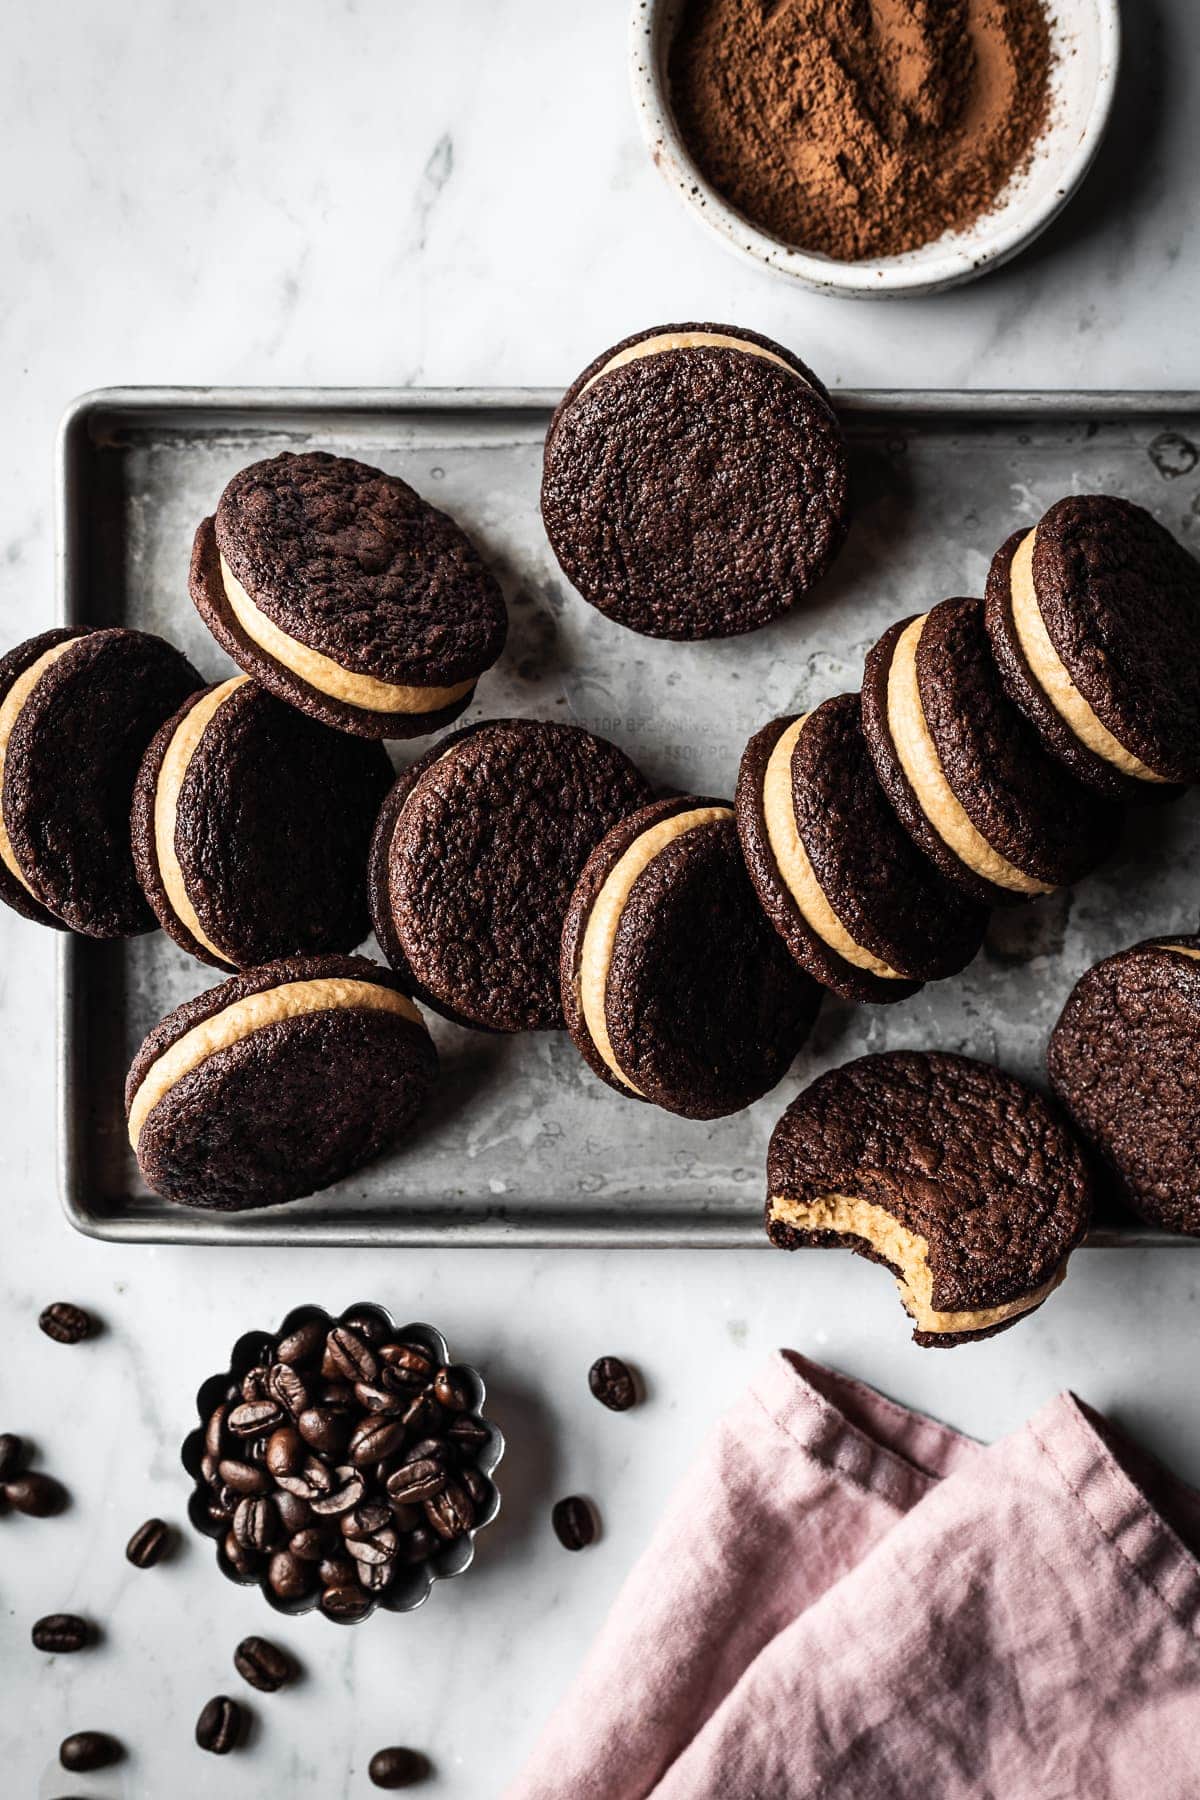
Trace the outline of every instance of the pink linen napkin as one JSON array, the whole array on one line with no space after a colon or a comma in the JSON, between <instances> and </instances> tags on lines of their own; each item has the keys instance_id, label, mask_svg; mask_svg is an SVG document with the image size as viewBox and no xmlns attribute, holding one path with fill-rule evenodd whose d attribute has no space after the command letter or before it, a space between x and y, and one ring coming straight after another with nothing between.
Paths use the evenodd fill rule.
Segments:
<instances>
[{"instance_id":1,"label":"pink linen napkin","mask_svg":"<svg viewBox=\"0 0 1200 1800\"><path fill-rule=\"evenodd\" d=\"M728 1416L680 1489L510 1799L799 1800L808 1795L864 1800L1193 1800L1200 1792L1200 1500L1068 1394L1051 1402L1024 1428L987 1450L859 1385L782 1352Z\"/></svg>"}]
</instances>

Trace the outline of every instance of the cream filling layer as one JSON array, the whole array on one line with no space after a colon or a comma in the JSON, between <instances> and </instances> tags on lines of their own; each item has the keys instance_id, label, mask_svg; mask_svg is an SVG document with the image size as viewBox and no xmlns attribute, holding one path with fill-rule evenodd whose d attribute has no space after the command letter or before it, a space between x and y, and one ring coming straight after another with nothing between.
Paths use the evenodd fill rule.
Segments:
<instances>
[{"instance_id":1,"label":"cream filling layer","mask_svg":"<svg viewBox=\"0 0 1200 1800\"><path fill-rule=\"evenodd\" d=\"M789 726L778 739L767 764L763 784L763 811L771 851L788 891L807 923L843 960L880 978L905 980L905 976L858 943L840 921L820 885L797 828L793 800L791 761L799 736L810 715L806 714Z\"/></svg>"},{"instance_id":2,"label":"cream filling layer","mask_svg":"<svg viewBox=\"0 0 1200 1800\"><path fill-rule=\"evenodd\" d=\"M1052 885L1040 882L1006 860L979 832L954 793L944 771L926 719L920 697L916 663L917 650L928 613L912 621L897 641L888 675L887 712L889 731L900 762L922 810L941 839L967 868L995 885L1023 894L1046 894L1054 891Z\"/></svg>"},{"instance_id":3,"label":"cream filling layer","mask_svg":"<svg viewBox=\"0 0 1200 1800\"><path fill-rule=\"evenodd\" d=\"M590 910L581 947L578 981L581 1012L588 1034L607 1067L633 1094L642 1093L620 1067L612 1047L606 1019L606 991L616 934L633 886L645 869L672 841L704 825L734 817L728 807L704 807L674 815L655 824L636 838L610 870Z\"/></svg>"},{"instance_id":4,"label":"cream filling layer","mask_svg":"<svg viewBox=\"0 0 1200 1800\"><path fill-rule=\"evenodd\" d=\"M605 375L621 367L649 356L675 350L684 350L707 347L732 349L773 363L809 389L813 386L785 359L753 341L730 334L706 332L667 332L653 335L625 348L610 358L584 386L576 398L580 398Z\"/></svg>"},{"instance_id":5,"label":"cream filling layer","mask_svg":"<svg viewBox=\"0 0 1200 1800\"><path fill-rule=\"evenodd\" d=\"M128 1123L129 1142L136 1152L144 1121L155 1105L184 1077L212 1055L273 1024L291 1018L340 1009L366 1009L392 1012L423 1027L423 1020L413 1002L395 990L369 981L329 977L283 984L237 1001L192 1028L167 1048L148 1069L132 1100Z\"/></svg>"},{"instance_id":6,"label":"cream filling layer","mask_svg":"<svg viewBox=\"0 0 1200 1800\"><path fill-rule=\"evenodd\" d=\"M2 795L5 766L9 741L19 715L41 677L52 664L78 640L72 637L53 646L36 659L13 683L0 706L0 795ZM5 866L33 898L38 898L20 865L11 843L0 804L0 856Z\"/></svg>"},{"instance_id":7,"label":"cream filling layer","mask_svg":"<svg viewBox=\"0 0 1200 1800\"><path fill-rule=\"evenodd\" d=\"M1037 601L1032 566L1036 528L1025 535L1014 554L1010 570L1010 589L1014 627L1027 664L1044 696L1074 734L1089 750L1127 775L1150 782L1165 782L1166 778L1154 772L1126 749L1101 721L1072 680L1051 641Z\"/></svg>"},{"instance_id":8,"label":"cream filling layer","mask_svg":"<svg viewBox=\"0 0 1200 1800\"><path fill-rule=\"evenodd\" d=\"M351 671L288 634L259 610L220 554L220 569L225 595L237 621L248 637L265 653L315 689L335 699L367 711L418 715L437 711L468 694L476 686L477 677L444 688L389 683Z\"/></svg>"},{"instance_id":9,"label":"cream filling layer","mask_svg":"<svg viewBox=\"0 0 1200 1800\"><path fill-rule=\"evenodd\" d=\"M154 808L155 852L160 878L172 911L192 937L223 962L234 962L206 933L189 896L176 849L177 810L180 791L189 766L206 729L220 706L250 678L240 674L215 688L192 707L173 734L163 758L155 789Z\"/></svg>"},{"instance_id":10,"label":"cream filling layer","mask_svg":"<svg viewBox=\"0 0 1200 1800\"><path fill-rule=\"evenodd\" d=\"M1000 1323L1033 1309L1066 1278L1065 1262L1048 1282L1016 1300L991 1307L958 1311L940 1311L933 1306L933 1273L928 1262L928 1240L906 1229L885 1209L861 1199L832 1192L803 1205L783 1196L771 1196L771 1218L801 1230L827 1230L859 1238L871 1245L899 1274L895 1281L904 1307L920 1331L941 1334L977 1331Z\"/></svg>"}]
</instances>

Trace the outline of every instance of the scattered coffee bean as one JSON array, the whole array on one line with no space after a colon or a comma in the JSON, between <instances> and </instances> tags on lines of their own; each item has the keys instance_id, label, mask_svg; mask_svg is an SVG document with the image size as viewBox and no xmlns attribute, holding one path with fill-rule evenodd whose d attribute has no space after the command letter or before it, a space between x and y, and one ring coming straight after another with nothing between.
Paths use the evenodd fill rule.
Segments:
<instances>
[{"instance_id":1,"label":"scattered coffee bean","mask_svg":"<svg viewBox=\"0 0 1200 1800\"><path fill-rule=\"evenodd\" d=\"M87 1621L76 1615L63 1613L48 1615L36 1621L31 1630L31 1638L34 1648L49 1654L64 1654L75 1653L87 1647L92 1637L91 1629Z\"/></svg>"},{"instance_id":2,"label":"scattered coffee bean","mask_svg":"<svg viewBox=\"0 0 1200 1800\"><path fill-rule=\"evenodd\" d=\"M78 1344L93 1332L93 1320L86 1310L72 1303L59 1301L48 1305L40 1314L38 1322L43 1333L55 1341L64 1344Z\"/></svg>"},{"instance_id":3,"label":"scattered coffee bean","mask_svg":"<svg viewBox=\"0 0 1200 1800\"><path fill-rule=\"evenodd\" d=\"M556 1502L552 1511L552 1523L554 1531L563 1547L571 1551L581 1550L593 1542L595 1535L595 1519L589 1504L580 1496L570 1496Z\"/></svg>"},{"instance_id":4,"label":"scattered coffee bean","mask_svg":"<svg viewBox=\"0 0 1200 1800\"><path fill-rule=\"evenodd\" d=\"M125 1552L128 1562L141 1569L150 1568L160 1561L169 1548L171 1536L171 1529L162 1519L150 1518L138 1527L129 1540Z\"/></svg>"},{"instance_id":5,"label":"scattered coffee bean","mask_svg":"<svg viewBox=\"0 0 1200 1800\"><path fill-rule=\"evenodd\" d=\"M19 1435L12 1433L2 1433L0 1437L0 1482L17 1473L23 1459L25 1446Z\"/></svg>"},{"instance_id":6,"label":"scattered coffee bean","mask_svg":"<svg viewBox=\"0 0 1200 1800\"><path fill-rule=\"evenodd\" d=\"M224 1755L236 1748L244 1731L245 1715L239 1703L226 1696L215 1696L202 1709L195 1728L195 1741L200 1748L215 1755Z\"/></svg>"},{"instance_id":7,"label":"scattered coffee bean","mask_svg":"<svg viewBox=\"0 0 1200 1800\"><path fill-rule=\"evenodd\" d=\"M595 1361L589 1370L588 1381L591 1394L610 1411L623 1412L634 1406L637 1400L637 1388L635 1378L627 1364L618 1357L604 1356Z\"/></svg>"},{"instance_id":8,"label":"scattered coffee bean","mask_svg":"<svg viewBox=\"0 0 1200 1800\"><path fill-rule=\"evenodd\" d=\"M377 1751L370 1760L368 1772L372 1784L381 1789L394 1790L412 1786L425 1779L430 1772L429 1761L421 1753L404 1747L392 1746Z\"/></svg>"},{"instance_id":9,"label":"scattered coffee bean","mask_svg":"<svg viewBox=\"0 0 1200 1800\"><path fill-rule=\"evenodd\" d=\"M271 1642L258 1636L249 1636L236 1647L233 1660L236 1670L249 1684L260 1692L273 1693L294 1680L299 1672L297 1666L290 1654Z\"/></svg>"},{"instance_id":10,"label":"scattered coffee bean","mask_svg":"<svg viewBox=\"0 0 1200 1800\"><path fill-rule=\"evenodd\" d=\"M87 1730L68 1735L60 1745L59 1756L62 1766L70 1772L87 1773L107 1767L121 1759L123 1752L121 1745L110 1735L101 1731Z\"/></svg>"},{"instance_id":11,"label":"scattered coffee bean","mask_svg":"<svg viewBox=\"0 0 1200 1800\"><path fill-rule=\"evenodd\" d=\"M66 1491L53 1477L37 1472L28 1472L7 1480L2 1492L12 1506L25 1515L40 1518L50 1516L62 1510L66 1503Z\"/></svg>"}]
</instances>

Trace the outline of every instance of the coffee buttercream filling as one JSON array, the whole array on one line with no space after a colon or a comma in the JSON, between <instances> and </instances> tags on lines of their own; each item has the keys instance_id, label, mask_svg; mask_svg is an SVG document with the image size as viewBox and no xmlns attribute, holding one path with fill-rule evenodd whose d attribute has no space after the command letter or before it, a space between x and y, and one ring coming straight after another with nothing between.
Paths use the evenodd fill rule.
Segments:
<instances>
[{"instance_id":1,"label":"coffee buttercream filling","mask_svg":"<svg viewBox=\"0 0 1200 1800\"><path fill-rule=\"evenodd\" d=\"M853 966L885 979L909 979L857 942L842 923L821 886L798 830L793 799L792 760L800 734L810 715L806 714L788 726L778 739L770 755L763 779L763 811L769 844L779 874L806 923L835 953Z\"/></svg>"},{"instance_id":2,"label":"coffee buttercream filling","mask_svg":"<svg viewBox=\"0 0 1200 1800\"><path fill-rule=\"evenodd\" d=\"M476 686L477 676L447 687L395 684L352 671L285 632L259 609L229 567L224 555L220 553L220 571L226 599L241 629L264 653L314 689L345 704L370 712L418 715L439 711L465 696Z\"/></svg>"},{"instance_id":3,"label":"coffee buttercream filling","mask_svg":"<svg viewBox=\"0 0 1200 1800\"><path fill-rule=\"evenodd\" d=\"M12 683L0 707L0 796L2 796L5 767L9 742L20 713L42 676L57 659L77 642L78 638L69 638L47 649ZM21 866L11 842L3 815L2 799L0 799L0 858L8 870L34 899L39 898Z\"/></svg>"},{"instance_id":4,"label":"coffee buttercream filling","mask_svg":"<svg viewBox=\"0 0 1200 1800\"><path fill-rule=\"evenodd\" d=\"M1015 631L1027 665L1040 690L1077 739L1094 754L1128 776L1150 782L1164 783L1167 778L1152 770L1129 751L1102 722L1074 682L1053 645L1037 600L1033 571L1033 554L1037 528L1027 533L1013 555L1010 570L1011 607Z\"/></svg>"},{"instance_id":5,"label":"coffee buttercream filling","mask_svg":"<svg viewBox=\"0 0 1200 1800\"><path fill-rule=\"evenodd\" d=\"M192 759L209 724L220 706L250 679L241 674L212 689L189 710L172 735L161 763L155 788L154 805L155 855L159 876L173 913L189 934L208 951L228 964L234 961L206 932L190 897L178 857L176 843L178 803L181 789Z\"/></svg>"},{"instance_id":6,"label":"coffee buttercream filling","mask_svg":"<svg viewBox=\"0 0 1200 1800\"><path fill-rule=\"evenodd\" d=\"M913 619L896 642L887 679L887 723L893 746L921 810L942 841L969 870L997 886L1024 894L1048 894L1054 885L1043 883L1016 867L992 847L970 819L947 778L929 727L921 700L916 662L921 635L929 614Z\"/></svg>"},{"instance_id":7,"label":"coffee buttercream filling","mask_svg":"<svg viewBox=\"0 0 1200 1800\"><path fill-rule=\"evenodd\" d=\"M748 339L731 334L699 331L657 333L628 346L614 354L585 384L576 397L580 398L605 375L638 360L670 351L703 348L731 349L773 363L812 391L812 384L787 360L775 352Z\"/></svg>"},{"instance_id":8,"label":"coffee buttercream filling","mask_svg":"<svg viewBox=\"0 0 1200 1800\"><path fill-rule=\"evenodd\" d=\"M702 807L668 816L642 832L622 854L607 875L591 907L583 935L577 979L581 1014L590 1039L607 1067L627 1089L640 1096L642 1092L620 1066L612 1046L607 1021L607 984L616 938L626 904L638 877L669 844L690 831L734 816L728 807Z\"/></svg>"},{"instance_id":9,"label":"coffee buttercream filling","mask_svg":"<svg viewBox=\"0 0 1200 1800\"><path fill-rule=\"evenodd\" d=\"M887 1210L863 1199L831 1192L804 1203L773 1194L770 1201L770 1219L802 1231L826 1231L859 1239L871 1247L894 1272L902 1304L920 1331L933 1334L956 1334L983 1330L1002 1323L1038 1306L1066 1277L1065 1261L1047 1283L1011 1301L990 1307L950 1311L936 1308L933 1301L934 1274L929 1262L929 1241L906 1228Z\"/></svg>"},{"instance_id":10,"label":"coffee buttercream filling","mask_svg":"<svg viewBox=\"0 0 1200 1800\"><path fill-rule=\"evenodd\" d=\"M289 1019L338 1010L374 1010L390 1012L424 1028L422 1017L411 1000L396 990L369 981L337 976L286 983L241 998L191 1028L175 1041L149 1066L132 1099L128 1122L129 1141L136 1152L143 1125L151 1110L189 1073L218 1052L231 1047L260 1030Z\"/></svg>"}]
</instances>

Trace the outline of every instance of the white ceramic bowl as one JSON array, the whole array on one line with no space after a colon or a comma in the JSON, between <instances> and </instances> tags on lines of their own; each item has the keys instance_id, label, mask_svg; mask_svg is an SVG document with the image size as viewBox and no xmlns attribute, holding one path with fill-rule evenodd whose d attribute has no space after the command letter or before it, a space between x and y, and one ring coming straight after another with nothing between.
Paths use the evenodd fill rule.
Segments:
<instances>
[{"instance_id":1,"label":"white ceramic bowl","mask_svg":"<svg viewBox=\"0 0 1200 1800\"><path fill-rule=\"evenodd\" d=\"M1116 84L1120 41L1118 0L1074 0L1053 10L1051 27L1055 52L1050 121L1027 170L1011 184L997 207L966 230L946 234L926 246L894 256L848 263L792 247L754 227L714 191L694 164L673 120L666 72L668 53L686 0L634 0L631 30L631 73L636 106L654 162L692 211L738 255L787 275L818 291L860 298L927 294L963 284L1018 254L1050 224L1085 177L1107 125Z\"/></svg>"}]
</instances>

